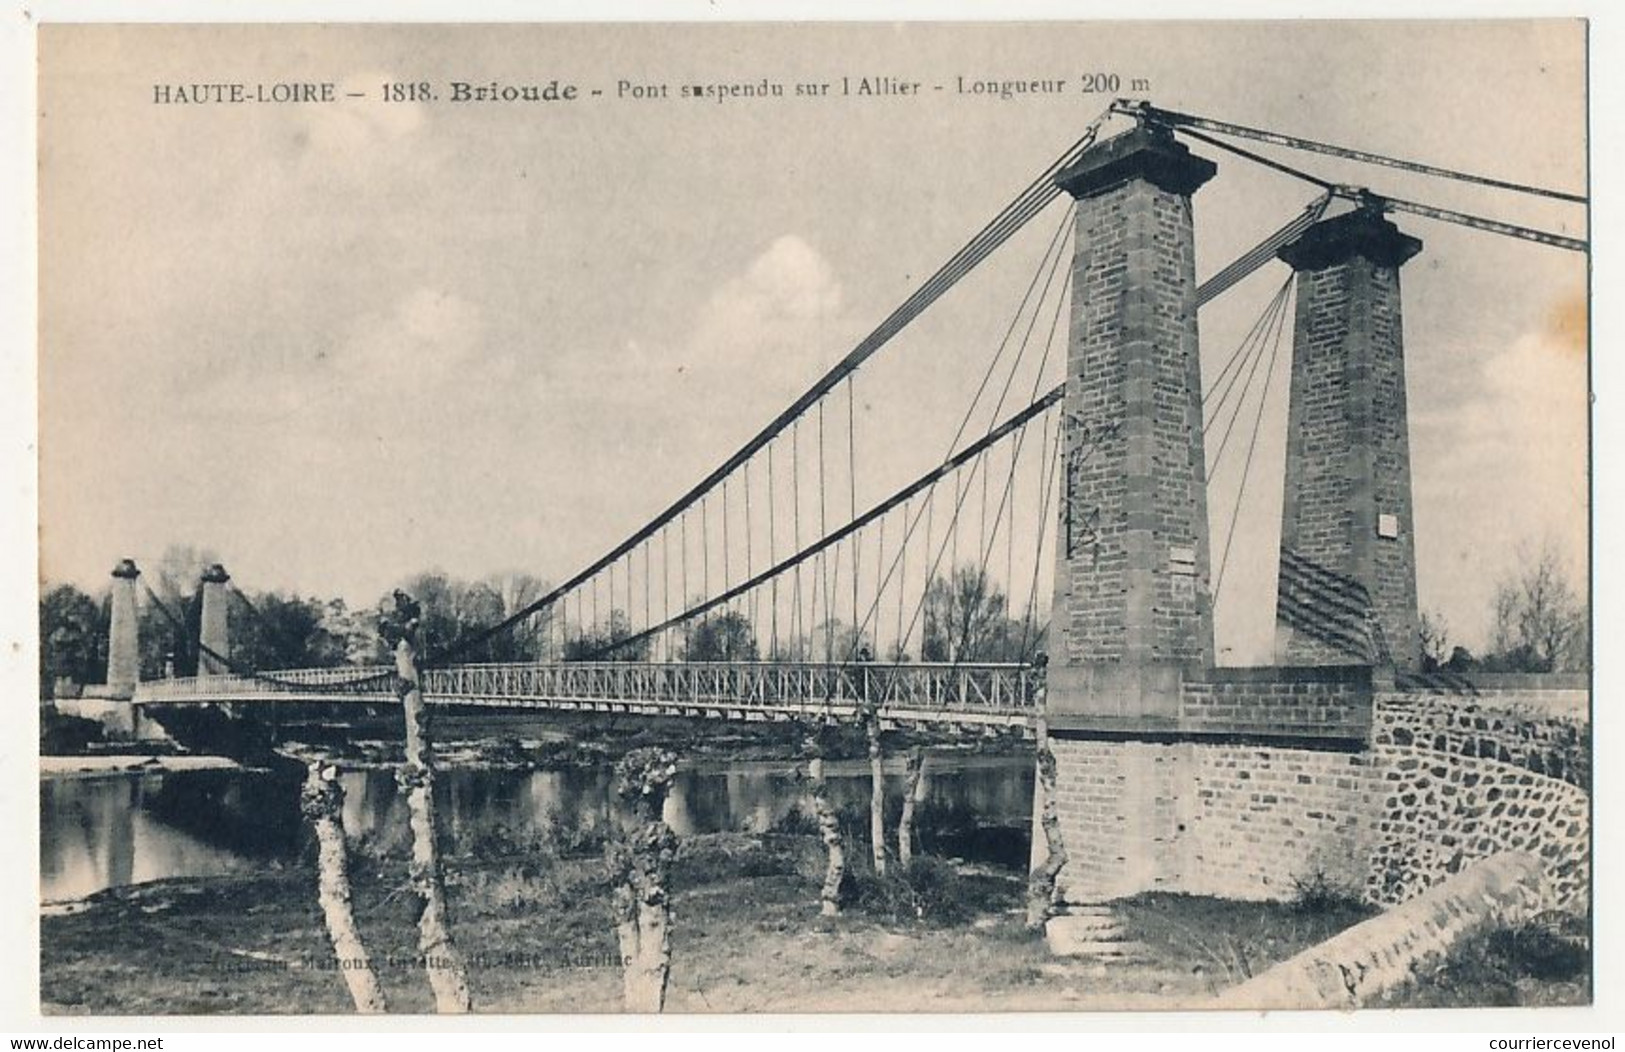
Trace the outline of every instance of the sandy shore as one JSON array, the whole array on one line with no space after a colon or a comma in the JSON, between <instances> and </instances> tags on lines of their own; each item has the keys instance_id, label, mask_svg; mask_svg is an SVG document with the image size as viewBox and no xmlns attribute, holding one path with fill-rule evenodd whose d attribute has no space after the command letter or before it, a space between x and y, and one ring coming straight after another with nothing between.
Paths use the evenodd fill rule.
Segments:
<instances>
[{"instance_id":1,"label":"sandy shore","mask_svg":"<svg viewBox=\"0 0 1625 1052\"><path fill-rule=\"evenodd\" d=\"M99 755L95 756L41 756L39 762L40 777L68 777L113 775L149 772L156 773L239 768L239 764L225 757L201 756Z\"/></svg>"}]
</instances>

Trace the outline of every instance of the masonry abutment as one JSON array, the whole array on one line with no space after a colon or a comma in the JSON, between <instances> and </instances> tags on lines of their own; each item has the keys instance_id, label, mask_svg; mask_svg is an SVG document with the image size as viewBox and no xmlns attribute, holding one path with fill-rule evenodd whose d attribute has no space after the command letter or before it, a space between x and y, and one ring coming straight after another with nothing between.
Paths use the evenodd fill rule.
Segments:
<instances>
[{"instance_id":1,"label":"masonry abutment","mask_svg":"<svg viewBox=\"0 0 1625 1052\"><path fill-rule=\"evenodd\" d=\"M106 683L112 696L128 699L132 697L139 680L140 659L139 621L136 588L140 572L133 560L124 558L113 568L110 601L109 643Z\"/></svg>"},{"instance_id":2,"label":"masonry abutment","mask_svg":"<svg viewBox=\"0 0 1625 1052\"><path fill-rule=\"evenodd\" d=\"M1420 665L1418 611L1399 268L1421 249L1421 242L1399 231L1376 207L1367 206L1316 224L1278 253L1296 272L1297 290L1276 621L1276 659L1282 665L1366 665L1412 671Z\"/></svg>"},{"instance_id":3,"label":"masonry abutment","mask_svg":"<svg viewBox=\"0 0 1625 1052\"><path fill-rule=\"evenodd\" d=\"M231 672L225 660L229 655L228 585L231 577L219 563L207 567L201 576L201 610L199 638L201 645L198 658L198 673L206 675L225 674Z\"/></svg>"}]
</instances>

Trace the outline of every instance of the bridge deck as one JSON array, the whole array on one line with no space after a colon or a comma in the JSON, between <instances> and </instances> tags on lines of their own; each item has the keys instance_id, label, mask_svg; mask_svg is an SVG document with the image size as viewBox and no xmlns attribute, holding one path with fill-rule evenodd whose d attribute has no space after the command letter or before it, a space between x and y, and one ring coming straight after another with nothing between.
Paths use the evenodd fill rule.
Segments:
<instances>
[{"instance_id":1,"label":"bridge deck","mask_svg":"<svg viewBox=\"0 0 1625 1052\"><path fill-rule=\"evenodd\" d=\"M884 719L899 723L942 723L1005 726L1026 724L1033 712L1035 679L1029 666L1007 664L650 663L605 662L463 665L424 673L424 693L429 703L508 709L591 711L745 720L778 720L821 717L851 718L863 704L877 704ZM170 705L285 702L325 704L392 704L397 701L389 668L292 669L260 676L211 675L140 683L133 701L139 705Z\"/></svg>"}]
</instances>

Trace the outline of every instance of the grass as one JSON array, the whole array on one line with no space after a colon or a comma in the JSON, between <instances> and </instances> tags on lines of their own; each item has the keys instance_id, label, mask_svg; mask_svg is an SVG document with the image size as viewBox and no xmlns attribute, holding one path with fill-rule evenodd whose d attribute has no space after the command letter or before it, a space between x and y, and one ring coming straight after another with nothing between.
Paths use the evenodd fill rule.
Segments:
<instances>
[{"instance_id":1,"label":"grass","mask_svg":"<svg viewBox=\"0 0 1625 1052\"><path fill-rule=\"evenodd\" d=\"M1128 938L1146 945L1158 959L1181 961L1193 980L1212 994L1241 982L1377 913L1376 909L1343 897L1285 903L1251 902L1153 892L1118 902L1116 912Z\"/></svg>"},{"instance_id":2,"label":"grass","mask_svg":"<svg viewBox=\"0 0 1625 1052\"><path fill-rule=\"evenodd\" d=\"M675 1012L952 1011L1159 1008L1200 1005L1223 970L1192 954L1192 931L1200 944L1222 946L1215 930L1242 930L1238 951L1249 969L1261 967L1336 926L1337 920L1299 921L1289 906L1229 903L1181 896L1147 896L1122 903L1125 926L1151 949L1150 960L1108 968L1056 960L1023 925L1019 877L960 868L938 859L921 859L913 875L876 879L856 852L846 909L839 918L819 918L816 896L825 858L817 838L801 834L717 834L686 839L673 872L673 968L668 1008ZM349 1000L331 961L308 865L295 865L237 877L155 883L101 893L77 914L42 917L42 996L47 1014L350 1013ZM477 864L469 852L452 853L448 879L456 937L469 962L477 1011L525 1013L619 1011L620 980L601 862L568 846L539 840L511 844L503 857ZM432 1006L427 984L414 963L415 903L407 893L404 859L384 854L357 857L353 884L358 922L393 1012L428 1012Z\"/></svg>"},{"instance_id":3,"label":"grass","mask_svg":"<svg viewBox=\"0 0 1625 1052\"><path fill-rule=\"evenodd\" d=\"M1467 1007L1538 1007L1584 1005L1591 1003L1591 958L1588 920L1565 915L1552 915L1514 926L1489 928L1465 937L1445 958L1382 1001L1384 1007L1444 1008Z\"/></svg>"}]
</instances>

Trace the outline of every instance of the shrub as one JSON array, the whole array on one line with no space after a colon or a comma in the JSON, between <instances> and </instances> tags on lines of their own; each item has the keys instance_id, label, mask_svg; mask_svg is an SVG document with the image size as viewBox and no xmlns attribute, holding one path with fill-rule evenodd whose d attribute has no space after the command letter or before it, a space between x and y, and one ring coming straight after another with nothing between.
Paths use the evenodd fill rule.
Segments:
<instances>
[{"instance_id":1,"label":"shrub","mask_svg":"<svg viewBox=\"0 0 1625 1052\"><path fill-rule=\"evenodd\" d=\"M818 836L820 832L816 818L812 815L797 807L790 810L770 824L766 832L770 834L785 836Z\"/></svg>"},{"instance_id":2,"label":"shrub","mask_svg":"<svg viewBox=\"0 0 1625 1052\"><path fill-rule=\"evenodd\" d=\"M1297 912L1319 916L1362 911L1364 907L1359 893L1346 884L1331 877L1323 870L1316 869L1306 875L1292 877L1293 889L1291 905Z\"/></svg>"},{"instance_id":3,"label":"shrub","mask_svg":"<svg viewBox=\"0 0 1625 1052\"><path fill-rule=\"evenodd\" d=\"M1539 918L1525 923L1482 930L1459 941L1441 963L1420 973L1402 988L1385 995L1383 1004L1393 1007L1463 1007L1572 1005L1588 1003L1591 995L1591 953L1584 923L1576 918Z\"/></svg>"},{"instance_id":4,"label":"shrub","mask_svg":"<svg viewBox=\"0 0 1625 1052\"><path fill-rule=\"evenodd\" d=\"M967 919L972 911L972 895L967 894L966 882L953 865L945 861L927 856L920 856L908 868L892 866L885 876L877 876L870 866L858 865L849 869L842 896L857 910L894 923L953 924Z\"/></svg>"},{"instance_id":5,"label":"shrub","mask_svg":"<svg viewBox=\"0 0 1625 1052\"><path fill-rule=\"evenodd\" d=\"M59 713L48 709L41 709L40 749L41 755L76 755L84 753L90 744L103 742L103 727L98 721Z\"/></svg>"},{"instance_id":6,"label":"shrub","mask_svg":"<svg viewBox=\"0 0 1625 1052\"><path fill-rule=\"evenodd\" d=\"M1522 976L1543 981L1573 981L1588 972L1590 965L1589 944L1583 934L1576 934L1565 924L1548 924L1537 920L1490 932L1485 939L1485 951L1491 958L1497 958Z\"/></svg>"}]
</instances>

